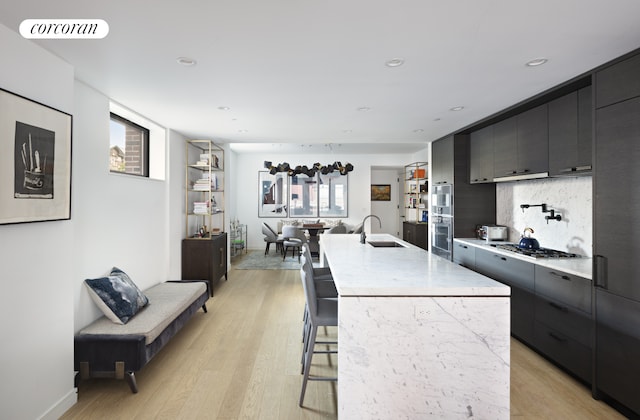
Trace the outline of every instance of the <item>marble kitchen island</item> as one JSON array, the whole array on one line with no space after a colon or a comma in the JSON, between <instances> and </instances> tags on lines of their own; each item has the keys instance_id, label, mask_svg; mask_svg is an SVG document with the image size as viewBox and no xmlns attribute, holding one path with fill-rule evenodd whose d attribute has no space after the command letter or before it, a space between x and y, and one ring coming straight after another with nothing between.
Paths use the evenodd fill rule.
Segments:
<instances>
[{"instance_id":1,"label":"marble kitchen island","mask_svg":"<svg viewBox=\"0 0 640 420\"><path fill-rule=\"evenodd\" d=\"M457 265L387 234L371 234L366 241L396 241L403 247L375 247L368 243L361 245L359 235L338 235L322 235L320 240L321 260L330 267L339 293L338 358L338 414L341 419L385 419L474 418L509 419L510 399L510 288L500 283Z\"/></svg>"}]
</instances>

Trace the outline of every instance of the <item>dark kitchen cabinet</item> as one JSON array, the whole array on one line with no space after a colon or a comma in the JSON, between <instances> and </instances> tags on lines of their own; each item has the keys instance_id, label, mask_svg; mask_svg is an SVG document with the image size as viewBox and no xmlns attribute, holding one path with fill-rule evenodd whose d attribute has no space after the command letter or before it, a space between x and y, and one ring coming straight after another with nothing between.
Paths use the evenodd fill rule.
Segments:
<instances>
[{"instance_id":1,"label":"dark kitchen cabinet","mask_svg":"<svg viewBox=\"0 0 640 420\"><path fill-rule=\"evenodd\" d=\"M476 256L475 258L476 247L468 245L455 240L454 241L453 261L458 264L472 270L476 270Z\"/></svg>"},{"instance_id":2,"label":"dark kitchen cabinet","mask_svg":"<svg viewBox=\"0 0 640 420\"><path fill-rule=\"evenodd\" d=\"M452 195L453 237L469 238L475 236L476 225L495 223L496 211L495 184L470 184L469 177L470 135L456 135L432 142L432 180L434 186L438 182L453 183Z\"/></svg>"},{"instance_id":3,"label":"dark kitchen cabinet","mask_svg":"<svg viewBox=\"0 0 640 420\"><path fill-rule=\"evenodd\" d=\"M517 145L518 149L517 153L518 165L517 170L519 174L524 174L548 172L548 109L547 104L542 105L517 115Z\"/></svg>"},{"instance_id":4,"label":"dark kitchen cabinet","mask_svg":"<svg viewBox=\"0 0 640 420\"><path fill-rule=\"evenodd\" d=\"M543 104L497 123L493 125L494 161L494 177L520 176L548 172L548 104Z\"/></svg>"},{"instance_id":5,"label":"dark kitchen cabinet","mask_svg":"<svg viewBox=\"0 0 640 420\"><path fill-rule=\"evenodd\" d=\"M447 184L454 184L454 140L452 136L444 139L438 140L432 143L432 158L431 162L432 168L432 185Z\"/></svg>"},{"instance_id":6,"label":"dark kitchen cabinet","mask_svg":"<svg viewBox=\"0 0 640 420\"><path fill-rule=\"evenodd\" d=\"M403 240L404 240L423 249L428 249L428 244L427 223L403 222Z\"/></svg>"},{"instance_id":7,"label":"dark kitchen cabinet","mask_svg":"<svg viewBox=\"0 0 640 420\"><path fill-rule=\"evenodd\" d=\"M182 239L182 280L207 280L209 284L210 295L213 296L215 286L223 275L227 279L227 234L223 233L206 239Z\"/></svg>"},{"instance_id":8,"label":"dark kitchen cabinet","mask_svg":"<svg viewBox=\"0 0 640 420\"><path fill-rule=\"evenodd\" d=\"M630 57L595 73L595 100L596 108L600 108L629 99L640 96L640 63L640 54Z\"/></svg>"},{"instance_id":9,"label":"dark kitchen cabinet","mask_svg":"<svg viewBox=\"0 0 640 420\"><path fill-rule=\"evenodd\" d=\"M640 417L640 402L637 391L637 385L640 381L640 288L640 261L637 256L640 245L640 195L638 191L640 180L638 165L640 157L640 97L614 102L626 98L626 88L640 95L640 62L637 57L622 62L596 74L598 105L616 102L611 105L597 109L595 114L594 187L594 239L595 273L596 341L597 345L594 395L598 397L603 393L628 407ZM629 74L629 68L636 68L634 75ZM621 86L613 84L614 75Z\"/></svg>"},{"instance_id":10,"label":"dark kitchen cabinet","mask_svg":"<svg viewBox=\"0 0 640 420\"><path fill-rule=\"evenodd\" d=\"M514 258L509 257L483 249L476 249L475 258L476 271L503 283L511 287L511 334L531 345L534 341L534 326L535 296L534 264Z\"/></svg>"},{"instance_id":11,"label":"dark kitchen cabinet","mask_svg":"<svg viewBox=\"0 0 640 420\"><path fill-rule=\"evenodd\" d=\"M592 88L589 86L549 102L549 174L553 176L591 174L592 165Z\"/></svg>"},{"instance_id":12,"label":"dark kitchen cabinet","mask_svg":"<svg viewBox=\"0 0 640 420\"><path fill-rule=\"evenodd\" d=\"M597 288L596 293L596 346L595 397L602 397L602 392L616 400L635 412L635 415L629 417L636 418L640 417L640 400L638 396L638 384L640 380L640 302L631 300Z\"/></svg>"},{"instance_id":13,"label":"dark kitchen cabinet","mask_svg":"<svg viewBox=\"0 0 640 420\"><path fill-rule=\"evenodd\" d=\"M475 131L470 134L470 183L480 183L493 182L494 174L494 158L493 133L494 127L491 125L482 129Z\"/></svg>"},{"instance_id":14,"label":"dark kitchen cabinet","mask_svg":"<svg viewBox=\"0 0 640 420\"><path fill-rule=\"evenodd\" d=\"M494 177L514 176L517 172L517 152L516 129L516 117L514 116L499 122L493 125L493 139L494 161Z\"/></svg>"},{"instance_id":15,"label":"dark kitchen cabinet","mask_svg":"<svg viewBox=\"0 0 640 420\"><path fill-rule=\"evenodd\" d=\"M567 273L535 265L535 282L536 298L534 336L534 346L541 352L584 381L592 383L592 345L593 341L592 306L592 282L587 279Z\"/></svg>"}]
</instances>

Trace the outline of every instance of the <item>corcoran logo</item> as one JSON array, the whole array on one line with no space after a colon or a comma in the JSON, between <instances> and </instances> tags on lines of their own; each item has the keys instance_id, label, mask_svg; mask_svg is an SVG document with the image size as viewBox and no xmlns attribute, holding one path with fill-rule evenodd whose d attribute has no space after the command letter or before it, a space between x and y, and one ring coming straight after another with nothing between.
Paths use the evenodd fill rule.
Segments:
<instances>
[{"instance_id":1,"label":"corcoran logo","mask_svg":"<svg viewBox=\"0 0 640 420\"><path fill-rule=\"evenodd\" d=\"M100 39L106 37L109 31L109 26L106 21L99 19L26 19L20 24L19 31L24 38L35 39Z\"/></svg>"}]
</instances>

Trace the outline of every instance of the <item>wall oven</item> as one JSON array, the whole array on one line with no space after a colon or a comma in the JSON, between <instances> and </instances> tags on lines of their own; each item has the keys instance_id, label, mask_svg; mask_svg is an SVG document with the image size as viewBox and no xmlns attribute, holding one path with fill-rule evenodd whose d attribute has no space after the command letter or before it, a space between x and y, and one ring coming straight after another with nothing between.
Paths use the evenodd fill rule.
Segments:
<instances>
[{"instance_id":1,"label":"wall oven","mask_svg":"<svg viewBox=\"0 0 640 420\"><path fill-rule=\"evenodd\" d=\"M452 216L452 184L444 184L440 185L433 186L432 201L431 205L432 207L432 215L443 215Z\"/></svg>"},{"instance_id":2,"label":"wall oven","mask_svg":"<svg viewBox=\"0 0 640 420\"><path fill-rule=\"evenodd\" d=\"M452 256L453 236L453 220L451 216L443 215L432 216L432 241L431 252L444 258L451 260Z\"/></svg>"}]
</instances>

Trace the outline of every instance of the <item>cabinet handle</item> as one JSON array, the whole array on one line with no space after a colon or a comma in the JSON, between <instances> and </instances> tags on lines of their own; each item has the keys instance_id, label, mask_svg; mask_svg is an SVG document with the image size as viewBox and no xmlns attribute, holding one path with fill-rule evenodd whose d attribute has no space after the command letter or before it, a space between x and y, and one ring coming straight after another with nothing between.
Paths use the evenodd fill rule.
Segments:
<instances>
[{"instance_id":1,"label":"cabinet handle","mask_svg":"<svg viewBox=\"0 0 640 420\"><path fill-rule=\"evenodd\" d=\"M569 309L567 307L559 305L553 302L548 302L549 305L555 309L567 313L569 312Z\"/></svg>"},{"instance_id":2,"label":"cabinet handle","mask_svg":"<svg viewBox=\"0 0 640 420\"><path fill-rule=\"evenodd\" d=\"M583 165L585 166L581 166L566 168L560 170L561 173L568 173L575 172L588 171L592 170L592 166L590 165Z\"/></svg>"},{"instance_id":3,"label":"cabinet handle","mask_svg":"<svg viewBox=\"0 0 640 420\"><path fill-rule=\"evenodd\" d=\"M466 249L469 248L465 245L459 244L458 246L462 248Z\"/></svg>"},{"instance_id":4,"label":"cabinet handle","mask_svg":"<svg viewBox=\"0 0 640 420\"><path fill-rule=\"evenodd\" d=\"M556 334L552 332L548 332L548 335L554 339L560 342L566 342L567 340L565 338L561 337Z\"/></svg>"},{"instance_id":5,"label":"cabinet handle","mask_svg":"<svg viewBox=\"0 0 640 420\"><path fill-rule=\"evenodd\" d=\"M221 267L221 269L224 265L224 249L222 248L220 248L220 263L219 267Z\"/></svg>"},{"instance_id":6,"label":"cabinet handle","mask_svg":"<svg viewBox=\"0 0 640 420\"><path fill-rule=\"evenodd\" d=\"M607 262L607 258L601 255L596 255L593 261L595 277L594 282L595 287L599 287L607 290L607 285L608 281L607 276L608 271Z\"/></svg>"},{"instance_id":7,"label":"cabinet handle","mask_svg":"<svg viewBox=\"0 0 640 420\"><path fill-rule=\"evenodd\" d=\"M503 261L507 261L507 258L502 256L496 255L494 254L493 256L496 258L498 258L502 260Z\"/></svg>"},{"instance_id":8,"label":"cabinet handle","mask_svg":"<svg viewBox=\"0 0 640 420\"><path fill-rule=\"evenodd\" d=\"M571 281L571 278L569 276L560 274L557 273L552 271L548 273L554 276L559 277L564 280Z\"/></svg>"}]
</instances>

